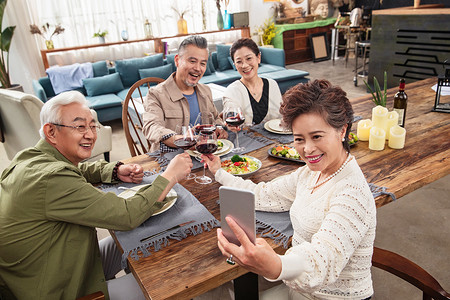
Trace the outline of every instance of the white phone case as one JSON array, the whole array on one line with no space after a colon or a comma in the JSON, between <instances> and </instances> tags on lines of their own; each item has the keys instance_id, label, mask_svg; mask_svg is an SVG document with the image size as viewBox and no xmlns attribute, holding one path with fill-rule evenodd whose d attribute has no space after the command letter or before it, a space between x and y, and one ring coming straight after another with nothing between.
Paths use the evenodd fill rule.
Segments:
<instances>
[{"instance_id":1,"label":"white phone case","mask_svg":"<svg viewBox=\"0 0 450 300\"><path fill-rule=\"evenodd\" d=\"M226 216L231 216L246 233L250 240L254 243L256 239L255 210L255 197L253 192L246 190L222 186L219 188L220 206L221 226L224 236L231 242L237 245L241 244L231 229L228 225L225 219Z\"/></svg>"}]
</instances>

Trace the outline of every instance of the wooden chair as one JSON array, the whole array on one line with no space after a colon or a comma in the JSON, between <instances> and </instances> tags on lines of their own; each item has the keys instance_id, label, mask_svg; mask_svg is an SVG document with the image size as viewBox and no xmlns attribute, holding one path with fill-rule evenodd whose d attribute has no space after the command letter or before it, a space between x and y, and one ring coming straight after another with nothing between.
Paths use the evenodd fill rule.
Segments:
<instances>
[{"instance_id":1,"label":"wooden chair","mask_svg":"<svg viewBox=\"0 0 450 300\"><path fill-rule=\"evenodd\" d=\"M122 122L129 149L132 156L140 155L148 152L151 146L150 142L145 137L142 131L143 127L142 113L145 111L143 105L146 94L151 84L158 84L164 81L164 79L153 77L148 77L138 81L131 86L123 103L122 116Z\"/></svg>"},{"instance_id":2,"label":"wooden chair","mask_svg":"<svg viewBox=\"0 0 450 300\"><path fill-rule=\"evenodd\" d=\"M78 300L104 300L105 298L105 296L103 292L99 291L92 294L87 295L77 299Z\"/></svg>"},{"instance_id":3,"label":"wooden chair","mask_svg":"<svg viewBox=\"0 0 450 300\"><path fill-rule=\"evenodd\" d=\"M443 289L436 279L418 265L400 255L380 248L374 247L374 251L372 259L372 265L388 272L406 281L420 289L423 293L423 300L429 300L433 299L438 300L446 300L450 299L450 294Z\"/></svg>"}]
</instances>

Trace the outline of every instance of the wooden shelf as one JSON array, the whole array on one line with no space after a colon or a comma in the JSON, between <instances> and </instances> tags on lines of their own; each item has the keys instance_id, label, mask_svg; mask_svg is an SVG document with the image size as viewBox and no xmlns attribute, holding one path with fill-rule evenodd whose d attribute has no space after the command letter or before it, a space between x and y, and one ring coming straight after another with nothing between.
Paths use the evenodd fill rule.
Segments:
<instances>
[{"instance_id":1,"label":"wooden shelf","mask_svg":"<svg viewBox=\"0 0 450 300\"><path fill-rule=\"evenodd\" d=\"M166 39L175 38L192 35L200 35L216 33L231 31L241 31L241 38L246 38L244 37L250 38L250 31L249 27L238 27L240 28L235 28L224 30L209 31L205 32L195 33L182 34L173 36L157 37L153 38L148 38L136 40L120 41L101 44L96 44L80 46L62 48L52 49L45 49L41 50L41 54L44 66L45 69L49 68L49 64L47 56L48 53L61 52L86 49L90 48L105 47L124 44L144 42L149 41L153 41L155 50L158 53L164 53L162 40Z\"/></svg>"},{"instance_id":2,"label":"wooden shelf","mask_svg":"<svg viewBox=\"0 0 450 300\"><path fill-rule=\"evenodd\" d=\"M334 28L334 23L326 26L310 28L289 30L283 32L283 47L285 51L285 58L286 64L290 64L308 61L312 60L311 45L310 46L309 35L311 34L323 32L327 33L328 40L330 45L331 33L331 29Z\"/></svg>"}]
</instances>

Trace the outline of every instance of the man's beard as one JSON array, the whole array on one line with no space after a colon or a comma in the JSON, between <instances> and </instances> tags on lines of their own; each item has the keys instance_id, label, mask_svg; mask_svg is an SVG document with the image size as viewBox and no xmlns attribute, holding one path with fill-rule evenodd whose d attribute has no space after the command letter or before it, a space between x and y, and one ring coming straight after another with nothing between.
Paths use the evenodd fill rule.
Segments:
<instances>
[{"instance_id":1,"label":"man's beard","mask_svg":"<svg viewBox=\"0 0 450 300\"><path fill-rule=\"evenodd\" d=\"M184 82L187 86L192 87L196 87L197 83L191 83L187 81L189 80L185 80L185 82Z\"/></svg>"}]
</instances>

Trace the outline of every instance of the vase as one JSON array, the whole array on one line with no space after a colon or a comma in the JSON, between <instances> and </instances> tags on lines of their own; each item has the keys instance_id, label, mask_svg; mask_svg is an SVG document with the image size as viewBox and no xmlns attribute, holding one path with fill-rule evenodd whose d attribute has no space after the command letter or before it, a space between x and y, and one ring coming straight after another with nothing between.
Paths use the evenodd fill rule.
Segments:
<instances>
[{"instance_id":1,"label":"vase","mask_svg":"<svg viewBox=\"0 0 450 300\"><path fill-rule=\"evenodd\" d=\"M105 44L105 37L101 36L98 37L99 44Z\"/></svg>"},{"instance_id":2,"label":"vase","mask_svg":"<svg viewBox=\"0 0 450 300\"><path fill-rule=\"evenodd\" d=\"M224 27L224 22L221 11L219 10L218 9L217 20L217 24L218 30L222 30Z\"/></svg>"},{"instance_id":3,"label":"vase","mask_svg":"<svg viewBox=\"0 0 450 300\"><path fill-rule=\"evenodd\" d=\"M52 40L45 40L46 48L49 50L54 49L54 44Z\"/></svg>"},{"instance_id":4,"label":"vase","mask_svg":"<svg viewBox=\"0 0 450 300\"><path fill-rule=\"evenodd\" d=\"M123 41L127 41L129 39L129 35L127 30L123 30L121 33L121 38L122 36Z\"/></svg>"},{"instance_id":5,"label":"vase","mask_svg":"<svg viewBox=\"0 0 450 300\"><path fill-rule=\"evenodd\" d=\"M227 10L225 10L224 15L224 24L223 29L230 29L231 27L231 16L232 15L228 14Z\"/></svg>"},{"instance_id":6,"label":"vase","mask_svg":"<svg viewBox=\"0 0 450 300\"><path fill-rule=\"evenodd\" d=\"M181 34L186 34L188 33L187 26L187 21L182 17L181 16L177 23L178 29L178 33Z\"/></svg>"}]
</instances>

